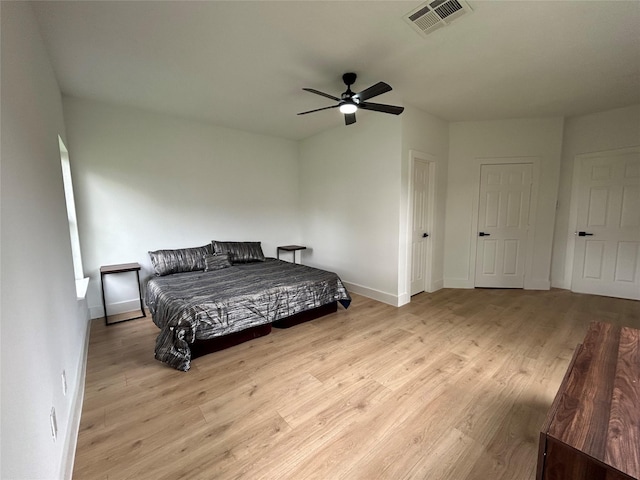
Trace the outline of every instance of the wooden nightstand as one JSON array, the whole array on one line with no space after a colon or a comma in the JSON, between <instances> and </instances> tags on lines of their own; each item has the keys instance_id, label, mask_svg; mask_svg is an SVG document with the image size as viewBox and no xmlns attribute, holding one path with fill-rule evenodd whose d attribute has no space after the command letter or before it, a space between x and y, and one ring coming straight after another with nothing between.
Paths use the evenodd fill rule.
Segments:
<instances>
[{"instance_id":1,"label":"wooden nightstand","mask_svg":"<svg viewBox=\"0 0 640 480\"><path fill-rule=\"evenodd\" d=\"M144 307L142 297L142 293L139 274L141 267L138 263L128 263L126 264L121 264L101 266L100 269L101 281L102 297L104 313L105 323L107 325L118 323L125 321L146 317L146 313ZM104 286L104 276L110 274L133 272L135 271L136 275L139 293L140 307L142 315L109 323L108 320L108 316L106 306Z\"/></svg>"},{"instance_id":2,"label":"wooden nightstand","mask_svg":"<svg viewBox=\"0 0 640 480\"><path fill-rule=\"evenodd\" d=\"M288 245L284 246L278 246L277 249L277 257L279 260L279 255L280 251L294 252L293 253L293 263L296 263L295 256L296 251L301 250L303 250L307 248L306 246L292 245Z\"/></svg>"}]
</instances>

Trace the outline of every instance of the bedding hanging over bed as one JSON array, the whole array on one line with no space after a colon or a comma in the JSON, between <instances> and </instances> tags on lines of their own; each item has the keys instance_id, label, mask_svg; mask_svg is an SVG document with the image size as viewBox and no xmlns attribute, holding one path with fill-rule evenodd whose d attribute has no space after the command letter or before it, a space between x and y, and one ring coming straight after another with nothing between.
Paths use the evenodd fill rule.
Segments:
<instances>
[{"instance_id":1,"label":"bedding hanging over bed","mask_svg":"<svg viewBox=\"0 0 640 480\"><path fill-rule=\"evenodd\" d=\"M205 340L273 322L338 300L346 309L352 300L341 280L335 273L269 258L262 262L239 264L218 270L181 273L152 278L147 285L145 299L154 322L161 330L156 342L155 358L183 371L190 369L191 352L189 345L198 340Z\"/></svg>"}]
</instances>

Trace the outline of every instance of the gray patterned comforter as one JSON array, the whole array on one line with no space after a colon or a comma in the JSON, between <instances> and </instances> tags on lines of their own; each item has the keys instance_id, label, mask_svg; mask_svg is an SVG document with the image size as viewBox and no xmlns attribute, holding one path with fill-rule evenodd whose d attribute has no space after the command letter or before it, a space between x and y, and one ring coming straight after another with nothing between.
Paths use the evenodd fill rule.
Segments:
<instances>
[{"instance_id":1,"label":"gray patterned comforter","mask_svg":"<svg viewBox=\"0 0 640 480\"><path fill-rule=\"evenodd\" d=\"M214 338L278 320L338 300L346 309L352 301L340 278L335 273L269 258L264 262L237 265L219 270L182 273L152 278L147 284L145 299L154 322L161 330L156 341L155 357L177 369L185 371L190 368L191 354L189 344L195 341Z\"/></svg>"}]
</instances>

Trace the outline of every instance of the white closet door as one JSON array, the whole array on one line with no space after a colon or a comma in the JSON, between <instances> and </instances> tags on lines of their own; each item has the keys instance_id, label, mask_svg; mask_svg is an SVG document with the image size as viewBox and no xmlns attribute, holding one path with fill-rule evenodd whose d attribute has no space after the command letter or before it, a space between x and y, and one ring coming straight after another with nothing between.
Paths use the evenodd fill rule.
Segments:
<instances>
[{"instance_id":1,"label":"white closet door","mask_svg":"<svg viewBox=\"0 0 640 480\"><path fill-rule=\"evenodd\" d=\"M478 219L478 232L475 277L475 287L524 288L524 271L528 230L532 176L532 163L518 164L482 165L481 170L480 193Z\"/></svg>"},{"instance_id":2,"label":"white closet door","mask_svg":"<svg viewBox=\"0 0 640 480\"><path fill-rule=\"evenodd\" d=\"M616 152L603 153L597 156L590 155L582 160L577 192L578 200L576 243L574 253L572 284L572 291L586 293L632 299L640 299L640 148L622 153Z\"/></svg>"}]
</instances>

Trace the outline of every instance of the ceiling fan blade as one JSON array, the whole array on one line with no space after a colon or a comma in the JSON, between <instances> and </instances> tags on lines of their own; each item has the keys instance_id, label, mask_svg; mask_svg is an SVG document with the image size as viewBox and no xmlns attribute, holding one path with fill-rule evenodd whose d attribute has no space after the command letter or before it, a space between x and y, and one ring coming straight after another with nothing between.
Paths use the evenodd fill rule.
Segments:
<instances>
[{"instance_id":1,"label":"ceiling fan blade","mask_svg":"<svg viewBox=\"0 0 640 480\"><path fill-rule=\"evenodd\" d=\"M340 105L335 105L333 106L325 107L309 111L302 112L297 114L298 115L304 115L310 113L316 112L329 109L338 108L339 106Z\"/></svg>"},{"instance_id":2,"label":"ceiling fan blade","mask_svg":"<svg viewBox=\"0 0 640 480\"><path fill-rule=\"evenodd\" d=\"M392 90L392 87L384 82L378 82L378 83L354 95L354 97L358 97L361 102Z\"/></svg>"},{"instance_id":3,"label":"ceiling fan blade","mask_svg":"<svg viewBox=\"0 0 640 480\"><path fill-rule=\"evenodd\" d=\"M356 123L356 117L355 113L350 113L348 114L344 114L345 120L345 125L349 125L355 123Z\"/></svg>"},{"instance_id":4,"label":"ceiling fan blade","mask_svg":"<svg viewBox=\"0 0 640 480\"><path fill-rule=\"evenodd\" d=\"M329 94L324 93L314 89L308 88L303 88L303 90L323 96L327 98L329 98L336 101L340 101L341 99L336 97Z\"/></svg>"},{"instance_id":5,"label":"ceiling fan blade","mask_svg":"<svg viewBox=\"0 0 640 480\"><path fill-rule=\"evenodd\" d=\"M367 102L363 102L358 104L358 108L361 108L365 110L369 110L386 113L397 115L401 114L404 110L404 107L374 103Z\"/></svg>"}]
</instances>

